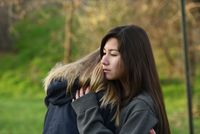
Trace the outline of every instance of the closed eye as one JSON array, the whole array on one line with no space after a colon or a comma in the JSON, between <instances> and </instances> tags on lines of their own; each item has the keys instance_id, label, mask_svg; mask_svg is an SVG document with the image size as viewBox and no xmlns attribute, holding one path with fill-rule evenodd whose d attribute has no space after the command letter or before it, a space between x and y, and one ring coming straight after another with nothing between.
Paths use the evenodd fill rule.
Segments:
<instances>
[{"instance_id":1,"label":"closed eye","mask_svg":"<svg viewBox=\"0 0 200 134\"><path fill-rule=\"evenodd\" d=\"M111 54L111 56L117 56L117 54Z\"/></svg>"},{"instance_id":2,"label":"closed eye","mask_svg":"<svg viewBox=\"0 0 200 134\"><path fill-rule=\"evenodd\" d=\"M112 56L118 56L119 54L119 52L117 51L111 51L110 54Z\"/></svg>"}]
</instances>

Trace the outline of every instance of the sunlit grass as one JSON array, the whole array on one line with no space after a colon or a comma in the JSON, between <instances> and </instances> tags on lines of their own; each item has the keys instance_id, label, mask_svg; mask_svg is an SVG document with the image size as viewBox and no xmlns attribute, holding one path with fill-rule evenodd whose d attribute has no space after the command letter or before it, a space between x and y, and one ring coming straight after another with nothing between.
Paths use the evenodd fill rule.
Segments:
<instances>
[{"instance_id":1,"label":"sunlit grass","mask_svg":"<svg viewBox=\"0 0 200 134\"><path fill-rule=\"evenodd\" d=\"M171 81L166 83L164 82L162 82L163 87L163 91L165 100L166 108L169 120L170 126L172 133L173 134L188 134L189 132L188 106L187 102L188 104L186 89L185 84L183 80L181 81L174 80L172 79ZM199 84L197 84L193 86L193 95L193 122L194 130L195 134L200 132L199 125L200 127L200 115L199 96L200 90L198 90L200 86ZM195 79L199 79L198 77Z\"/></svg>"},{"instance_id":2,"label":"sunlit grass","mask_svg":"<svg viewBox=\"0 0 200 134\"><path fill-rule=\"evenodd\" d=\"M2 98L1 96L0 101L0 108L1 106L0 112L1 116L0 117L0 134L28 134L26 133L37 134L42 133L43 121L45 113L45 107L42 99L33 99L29 98L23 99L17 98L19 99L7 98Z\"/></svg>"}]
</instances>

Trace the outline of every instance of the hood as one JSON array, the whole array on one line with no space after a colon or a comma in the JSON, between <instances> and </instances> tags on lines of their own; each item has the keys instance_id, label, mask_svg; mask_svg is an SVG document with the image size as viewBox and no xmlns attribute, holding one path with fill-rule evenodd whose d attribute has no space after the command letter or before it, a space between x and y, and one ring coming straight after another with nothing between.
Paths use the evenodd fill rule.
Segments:
<instances>
[{"instance_id":1,"label":"hood","mask_svg":"<svg viewBox=\"0 0 200 134\"><path fill-rule=\"evenodd\" d=\"M80 72L78 68L80 68L81 64L77 64L75 69L74 65L75 66L74 64L76 63L73 63L69 64L65 64L67 65L60 64L56 64L55 67L53 67L46 77L43 82L44 86L44 89L47 94L47 90L51 83L51 82L56 81L68 81L67 85L68 85L74 82L77 77L78 77Z\"/></svg>"},{"instance_id":2,"label":"hood","mask_svg":"<svg viewBox=\"0 0 200 134\"><path fill-rule=\"evenodd\" d=\"M71 97L67 97L66 90L65 90L67 85L67 81L53 81L49 86L47 92L47 96L45 98L45 103L48 107L49 103L50 103L54 105L60 105L64 104L68 101L71 101Z\"/></svg>"},{"instance_id":3,"label":"hood","mask_svg":"<svg viewBox=\"0 0 200 134\"><path fill-rule=\"evenodd\" d=\"M50 71L44 81L43 80L45 92L47 92L47 89L51 82L55 80L67 80L67 89L72 86L77 77L79 77L81 72L83 72L88 68L94 64L95 64L100 61L99 49L96 50L82 58L74 62L68 64L62 65L64 64L56 64Z\"/></svg>"}]
</instances>

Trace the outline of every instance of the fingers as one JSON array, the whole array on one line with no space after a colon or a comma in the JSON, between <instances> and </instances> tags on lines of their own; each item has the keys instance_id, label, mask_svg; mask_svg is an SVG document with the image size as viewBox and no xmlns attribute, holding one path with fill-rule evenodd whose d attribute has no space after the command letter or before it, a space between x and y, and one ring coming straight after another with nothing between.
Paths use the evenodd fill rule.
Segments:
<instances>
[{"instance_id":1,"label":"fingers","mask_svg":"<svg viewBox=\"0 0 200 134\"><path fill-rule=\"evenodd\" d=\"M149 133L150 134L155 134L157 133L153 130L155 129L151 129Z\"/></svg>"},{"instance_id":2,"label":"fingers","mask_svg":"<svg viewBox=\"0 0 200 134\"><path fill-rule=\"evenodd\" d=\"M83 87L81 89L76 91L75 99L76 98L77 99L85 95L86 93L87 95L90 91L90 88L88 86L85 90Z\"/></svg>"},{"instance_id":3,"label":"fingers","mask_svg":"<svg viewBox=\"0 0 200 134\"><path fill-rule=\"evenodd\" d=\"M78 99L79 97L79 90L76 91L75 99Z\"/></svg>"},{"instance_id":4,"label":"fingers","mask_svg":"<svg viewBox=\"0 0 200 134\"><path fill-rule=\"evenodd\" d=\"M85 94L88 94L90 91L90 87L87 87L85 91Z\"/></svg>"},{"instance_id":5,"label":"fingers","mask_svg":"<svg viewBox=\"0 0 200 134\"><path fill-rule=\"evenodd\" d=\"M83 97L81 96L85 95L85 92L83 88L82 87L79 91L79 97Z\"/></svg>"}]
</instances>

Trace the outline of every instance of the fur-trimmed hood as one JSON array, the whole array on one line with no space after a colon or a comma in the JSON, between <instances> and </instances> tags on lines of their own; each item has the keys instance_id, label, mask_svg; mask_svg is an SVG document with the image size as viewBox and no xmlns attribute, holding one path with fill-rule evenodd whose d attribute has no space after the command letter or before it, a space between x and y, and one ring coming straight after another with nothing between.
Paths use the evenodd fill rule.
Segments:
<instances>
[{"instance_id":1,"label":"fur-trimmed hood","mask_svg":"<svg viewBox=\"0 0 200 134\"><path fill-rule=\"evenodd\" d=\"M81 73L95 64L100 61L99 49L96 50L88 55L74 62L68 64L62 65L64 64L56 64L50 71L47 76L43 81L44 87L45 92L47 92L47 89L50 84L53 80L67 80L68 83L67 88L72 86L73 82L74 84L75 79L79 77Z\"/></svg>"},{"instance_id":2,"label":"fur-trimmed hood","mask_svg":"<svg viewBox=\"0 0 200 134\"><path fill-rule=\"evenodd\" d=\"M55 80L67 80L69 81L73 79L73 80L78 77L80 72L78 71L79 70L74 68L76 67L72 67L75 65L69 64L64 65L62 64L56 64L51 70L48 74L46 78L44 80L44 88L46 93L47 91L47 89L51 82ZM78 68L80 68L81 64L76 65L77 67Z\"/></svg>"}]
</instances>

